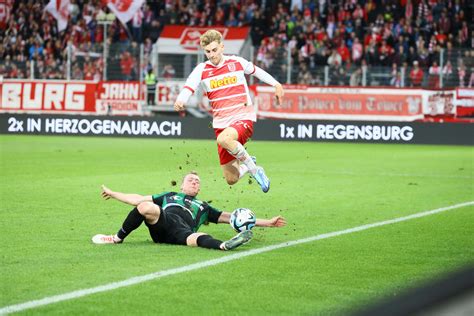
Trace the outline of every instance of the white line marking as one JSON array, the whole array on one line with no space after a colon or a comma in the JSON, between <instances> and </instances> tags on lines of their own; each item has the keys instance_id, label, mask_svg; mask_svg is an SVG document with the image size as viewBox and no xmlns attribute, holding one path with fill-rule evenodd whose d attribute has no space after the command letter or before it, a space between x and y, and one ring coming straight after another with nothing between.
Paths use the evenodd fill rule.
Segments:
<instances>
[{"instance_id":1,"label":"white line marking","mask_svg":"<svg viewBox=\"0 0 474 316\"><path fill-rule=\"evenodd\" d=\"M473 179L474 175L452 175L430 174L426 174L404 173L391 173L387 172L373 173L364 173L349 171L333 171L317 170L313 173L328 174L346 175L353 176L362 176L366 177L373 176L377 176L400 177L423 178L437 178L458 179Z\"/></svg>"},{"instance_id":2,"label":"white line marking","mask_svg":"<svg viewBox=\"0 0 474 316\"><path fill-rule=\"evenodd\" d=\"M423 212L417 213L411 215L365 225L355 227L340 231L322 234L302 239L282 243L274 245L236 253L220 258L205 261L181 267L157 272L99 286L91 288L74 291L68 293L47 297L41 299L4 307L0 309L0 315L16 312L47 305L63 301L74 299L93 294L117 289L172 275L195 270L224 263L249 256L310 242L339 236L369 229L401 222L423 217L467 206L474 205L474 201L467 202Z\"/></svg>"}]
</instances>

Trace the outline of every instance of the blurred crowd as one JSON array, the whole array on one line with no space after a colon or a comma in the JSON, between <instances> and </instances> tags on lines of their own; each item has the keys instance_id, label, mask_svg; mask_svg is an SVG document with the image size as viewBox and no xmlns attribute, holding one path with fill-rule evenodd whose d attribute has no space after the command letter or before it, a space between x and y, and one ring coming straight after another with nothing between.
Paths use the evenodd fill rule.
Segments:
<instances>
[{"instance_id":1,"label":"blurred crowd","mask_svg":"<svg viewBox=\"0 0 474 316\"><path fill-rule=\"evenodd\" d=\"M472 31L472 2L462 0L380 0L342 0L338 1L320 0L277 4L269 27L266 19L256 14L252 21L252 37L254 44L260 43L256 59L260 66L284 77L286 73L287 63L280 62L287 60L287 47L291 52L290 59L294 67L290 77L292 83L319 85L323 83L322 68L329 66L331 84L359 85L363 69L369 81L376 68L384 67L391 69L387 75L379 80L379 84L384 85L400 86L401 72L403 72L409 86L420 86L424 83L431 87L439 86L439 75L441 71L445 77L453 76L458 86L472 85L474 80L474 39ZM441 68L439 62L442 48L444 64Z\"/></svg>"},{"instance_id":2,"label":"blurred crowd","mask_svg":"<svg viewBox=\"0 0 474 316\"><path fill-rule=\"evenodd\" d=\"M140 72L146 73L149 67L148 58L164 26L170 24L197 26L250 26L252 43L255 48L255 63L273 74L280 81L311 85L324 84L324 70L327 65L331 75L329 84L360 85L363 79L377 81L381 85L400 86L403 76L406 86L439 86L439 73L454 80L457 86L472 86L474 82L474 43L472 13L474 4L467 0L331 0L265 1L203 0L167 1L147 1L125 27L116 19L107 28L107 42L110 48L107 69L120 69L115 75L116 79L137 80ZM64 79L69 69L71 78L93 80L102 78L104 70L103 53L104 25L99 23L98 17L109 12L103 0L71 0L68 9L70 17L66 31L58 32L56 20L44 10L49 0L14 1L10 18L0 31L0 75L9 78L29 78ZM139 47L143 43L144 69L138 69ZM379 67L386 67L385 75L378 79L374 74ZM167 65L166 76L172 76L176 73ZM292 71L288 74L288 60ZM72 58L68 60L68 49ZM443 58L439 58L443 49Z\"/></svg>"}]
</instances>

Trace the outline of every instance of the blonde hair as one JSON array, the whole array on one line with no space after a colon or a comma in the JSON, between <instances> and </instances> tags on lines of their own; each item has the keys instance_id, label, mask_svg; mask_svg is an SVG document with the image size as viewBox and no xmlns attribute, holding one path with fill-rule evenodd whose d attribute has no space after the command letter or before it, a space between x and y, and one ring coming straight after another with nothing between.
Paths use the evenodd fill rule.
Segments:
<instances>
[{"instance_id":1,"label":"blonde hair","mask_svg":"<svg viewBox=\"0 0 474 316\"><path fill-rule=\"evenodd\" d=\"M189 174L195 175L199 177L198 173L195 171L193 170L189 172L184 175L182 179L182 182L184 182L185 178L189 175L191 175Z\"/></svg>"},{"instance_id":2,"label":"blonde hair","mask_svg":"<svg viewBox=\"0 0 474 316\"><path fill-rule=\"evenodd\" d=\"M204 47L210 44L215 41L219 44L222 43L223 38L222 34L219 31L212 29L207 31L202 35L200 37L200 43L201 47Z\"/></svg>"}]
</instances>

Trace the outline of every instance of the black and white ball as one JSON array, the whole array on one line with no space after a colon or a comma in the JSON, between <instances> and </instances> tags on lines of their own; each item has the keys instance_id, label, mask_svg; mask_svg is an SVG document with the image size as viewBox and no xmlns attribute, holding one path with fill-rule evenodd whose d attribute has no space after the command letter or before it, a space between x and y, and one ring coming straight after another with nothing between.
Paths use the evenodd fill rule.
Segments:
<instances>
[{"instance_id":1,"label":"black and white ball","mask_svg":"<svg viewBox=\"0 0 474 316\"><path fill-rule=\"evenodd\" d=\"M230 224L233 229L238 232L242 232L246 230L250 230L255 226L256 222L256 217L254 213L249 209L245 208L237 208L231 213L230 220Z\"/></svg>"}]
</instances>

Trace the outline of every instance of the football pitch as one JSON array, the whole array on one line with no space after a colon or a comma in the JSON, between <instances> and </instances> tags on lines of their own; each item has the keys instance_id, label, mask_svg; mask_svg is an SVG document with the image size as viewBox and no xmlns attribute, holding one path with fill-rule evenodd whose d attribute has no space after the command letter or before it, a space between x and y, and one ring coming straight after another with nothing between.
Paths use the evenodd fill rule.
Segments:
<instances>
[{"instance_id":1,"label":"football pitch","mask_svg":"<svg viewBox=\"0 0 474 316\"><path fill-rule=\"evenodd\" d=\"M447 146L251 141L246 147L272 180L270 192L265 194L247 177L231 187L225 183L218 162L215 142L210 140L180 140L78 137L16 136L0 135L1 198L1 277L0 313L15 311L21 314L86 315L284 315L343 314L384 297L395 297L407 289L474 262L474 149L467 146ZM111 234L118 230L131 207L116 201L100 199L101 183L120 192L147 194L178 190L183 175L189 170L196 170L201 178L201 192L198 197L211 203L215 208L230 211L238 207L251 208L260 219L282 214L289 224L282 228L255 228L252 242L230 252L152 243L144 224L120 245L93 245L90 238L97 233ZM235 235L229 225L210 224L199 229L223 241ZM420 217L407 217L422 213Z\"/></svg>"}]
</instances>

